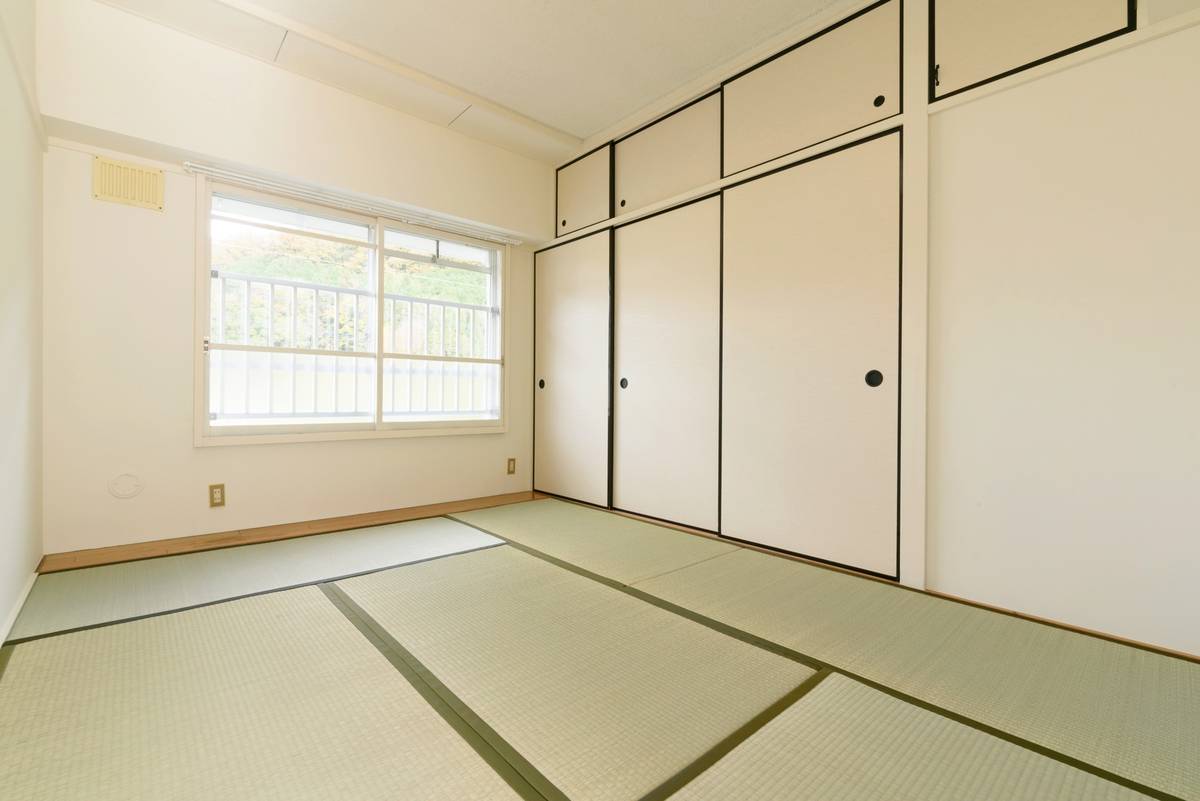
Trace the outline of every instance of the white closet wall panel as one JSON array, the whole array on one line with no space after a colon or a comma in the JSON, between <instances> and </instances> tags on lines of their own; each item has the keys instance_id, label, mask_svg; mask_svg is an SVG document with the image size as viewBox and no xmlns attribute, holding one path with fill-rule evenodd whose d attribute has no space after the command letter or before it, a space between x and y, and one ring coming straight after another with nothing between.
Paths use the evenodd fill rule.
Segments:
<instances>
[{"instance_id":1,"label":"white closet wall panel","mask_svg":"<svg viewBox=\"0 0 1200 801\"><path fill-rule=\"evenodd\" d=\"M893 115L900 112L900 0L891 0L835 27L724 84L724 171L727 176Z\"/></svg>"},{"instance_id":2,"label":"white closet wall panel","mask_svg":"<svg viewBox=\"0 0 1200 801\"><path fill-rule=\"evenodd\" d=\"M611 172L611 145L607 145L557 170L557 206L556 235L560 236L610 218Z\"/></svg>"},{"instance_id":3,"label":"white closet wall panel","mask_svg":"<svg viewBox=\"0 0 1200 801\"><path fill-rule=\"evenodd\" d=\"M615 305L613 503L617 508L709 530L717 530L720 366L720 197L712 197L617 229L615 236Z\"/></svg>"},{"instance_id":4,"label":"white closet wall panel","mask_svg":"<svg viewBox=\"0 0 1200 801\"><path fill-rule=\"evenodd\" d=\"M617 214L632 211L720 179L721 133L720 109L721 99L719 94L712 94L632 135L616 143L615 201Z\"/></svg>"},{"instance_id":5,"label":"white closet wall panel","mask_svg":"<svg viewBox=\"0 0 1200 801\"><path fill-rule=\"evenodd\" d=\"M609 327L610 232L605 231L535 254L535 404L534 489L600 505L608 505Z\"/></svg>"},{"instance_id":6,"label":"white closet wall panel","mask_svg":"<svg viewBox=\"0 0 1200 801\"><path fill-rule=\"evenodd\" d=\"M722 442L722 534L890 576L897 576L897 474L899 371L900 135L890 134L726 190L724 204L724 322ZM872 387L865 380L869 371L880 371L882 384Z\"/></svg>"},{"instance_id":7,"label":"white closet wall panel","mask_svg":"<svg viewBox=\"0 0 1200 801\"><path fill-rule=\"evenodd\" d=\"M940 65L935 93L939 97L990 79L1090 41L1123 30L1129 23L1128 0L936 0L934 7L935 39L935 64Z\"/></svg>"}]
</instances>

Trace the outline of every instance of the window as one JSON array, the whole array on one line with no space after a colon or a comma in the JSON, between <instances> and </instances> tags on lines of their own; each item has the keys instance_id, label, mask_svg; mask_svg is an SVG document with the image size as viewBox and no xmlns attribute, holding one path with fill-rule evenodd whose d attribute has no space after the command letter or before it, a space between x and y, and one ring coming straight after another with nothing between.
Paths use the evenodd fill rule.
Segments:
<instances>
[{"instance_id":1,"label":"window","mask_svg":"<svg viewBox=\"0 0 1200 801\"><path fill-rule=\"evenodd\" d=\"M409 226L382 218L369 218L247 192L214 188L209 196L206 270L208 286L203 349L204 439L233 435L326 434L333 432L440 432L501 430L503 385L501 302L502 246Z\"/></svg>"}]
</instances>

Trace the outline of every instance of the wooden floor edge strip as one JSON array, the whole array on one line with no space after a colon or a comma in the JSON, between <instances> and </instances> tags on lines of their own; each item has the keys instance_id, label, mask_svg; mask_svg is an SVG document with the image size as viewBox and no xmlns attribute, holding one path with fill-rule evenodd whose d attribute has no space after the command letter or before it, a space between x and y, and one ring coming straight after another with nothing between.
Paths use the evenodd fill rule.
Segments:
<instances>
[{"instance_id":1,"label":"wooden floor edge strip","mask_svg":"<svg viewBox=\"0 0 1200 801\"><path fill-rule=\"evenodd\" d=\"M325 577L306 582L258 591L145 614L96 623L83 626L24 637L11 639L4 642L4 648L34 641L169 615L250 598L314 586L318 586L324 583L343 580L474 552L499 547L508 544L502 541L463 550L444 553L409 561L379 567L335 577Z\"/></svg>"},{"instance_id":2,"label":"wooden floor edge strip","mask_svg":"<svg viewBox=\"0 0 1200 801\"><path fill-rule=\"evenodd\" d=\"M343 590L331 581L318 586L330 601L347 619L404 677L422 697L521 798L531 801L569 801L568 797L534 767L459 698L409 651L365 611Z\"/></svg>"},{"instance_id":3,"label":"wooden floor edge strip","mask_svg":"<svg viewBox=\"0 0 1200 801\"><path fill-rule=\"evenodd\" d=\"M639 801L664 801L714 765L811 691L833 672L828 668L822 668L711 748L691 763L642 797Z\"/></svg>"},{"instance_id":4,"label":"wooden floor edge strip","mask_svg":"<svg viewBox=\"0 0 1200 801\"><path fill-rule=\"evenodd\" d=\"M816 669L835 672L905 702L1113 783L1162 801L1182 801L1186 800L1112 772L1088 762L1054 750L1030 740L973 719L807 654L714 619L641 590L540 551L463 520L457 521L502 540L519 551L614 589L726 635Z\"/></svg>"},{"instance_id":5,"label":"wooden floor edge strip","mask_svg":"<svg viewBox=\"0 0 1200 801\"><path fill-rule=\"evenodd\" d=\"M236 547L280 540L445 516L452 513L470 511L535 500L534 492L528 490L519 492L381 511L212 533L97 548L46 554L38 565L37 572L42 574L198 552Z\"/></svg>"}]
</instances>

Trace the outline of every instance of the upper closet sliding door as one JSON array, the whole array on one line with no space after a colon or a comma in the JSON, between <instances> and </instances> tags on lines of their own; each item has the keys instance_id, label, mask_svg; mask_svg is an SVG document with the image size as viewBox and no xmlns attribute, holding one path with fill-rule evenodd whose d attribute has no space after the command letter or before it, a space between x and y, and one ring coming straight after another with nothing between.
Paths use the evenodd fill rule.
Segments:
<instances>
[{"instance_id":1,"label":"upper closet sliding door","mask_svg":"<svg viewBox=\"0 0 1200 801\"><path fill-rule=\"evenodd\" d=\"M932 3L935 71L933 97L941 98L1037 64L1067 52L1134 29L1136 22L1134 4L1125 0L936 0Z\"/></svg>"},{"instance_id":2,"label":"upper closet sliding door","mask_svg":"<svg viewBox=\"0 0 1200 801\"><path fill-rule=\"evenodd\" d=\"M612 216L611 145L605 145L559 168L556 173L556 236L560 236L608 219Z\"/></svg>"},{"instance_id":3,"label":"upper closet sliding door","mask_svg":"<svg viewBox=\"0 0 1200 801\"><path fill-rule=\"evenodd\" d=\"M615 214L630 212L720 179L721 137L721 99L718 93L713 93L684 107L619 141L615 144Z\"/></svg>"},{"instance_id":4,"label":"upper closet sliding door","mask_svg":"<svg viewBox=\"0 0 1200 801\"><path fill-rule=\"evenodd\" d=\"M717 530L720 366L720 197L712 197L617 228L615 232L615 266L613 506L620 509L712 531Z\"/></svg>"},{"instance_id":5,"label":"upper closet sliding door","mask_svg":"<svg viewBox=\"0 0 1200 801\"><path fill-rule=\"evenodd\" d=\"M897 578L898 508L900 214L900 134L892 133L729 188L724 195L724 312L722 446L722 534Z\"/></svg>"},{"instance_id":6,"label":"upper closet sliding door","mask_svg":"<svg viewBox=\"0 0 1200 801\"><path fill-rule=\"evenodd\" d=\"M534 489L598 505L608 506L610 271L610 232L606 230L535 254L535 290Z\"/></svg>"},{"instance_id":7,"label":"upper closet sliding door","mask_svg":"<svg viewBox=\"0 0 1200 801\"><path fill-rule=\"evenodd\" d=\"M901 112L900 78L901 32L900 0L888 0L868 8L724 83L724 175L730 175L894 115Z\"/></svg>"}]
</instances>

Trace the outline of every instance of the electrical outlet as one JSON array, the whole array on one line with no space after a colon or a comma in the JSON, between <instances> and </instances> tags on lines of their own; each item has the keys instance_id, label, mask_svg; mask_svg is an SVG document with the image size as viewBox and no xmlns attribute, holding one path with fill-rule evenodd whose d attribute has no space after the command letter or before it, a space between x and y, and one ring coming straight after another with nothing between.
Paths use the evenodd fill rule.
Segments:
<instances>
[{"instance_id":1,"label":"electrical outlet","mask_svg":"<svg viewBox=\"0 0 1200 801\"><path fill-rule=\"evenodd\" d=\"M507 461L507 474L511 475L515 474L516 470L516 458L509 458Z\"/></svg>"},{"instance_id":2,"label":"electrical outlet","mask_svg":"<svg viewBox=\"0 0 1200 801\"><path fill-rule=\"evenodd\" d=\"M215 484L208 487L209 503L209 507L221 507L225 506L226 500L225 484Z\"/></svg>"}]
</instances>

